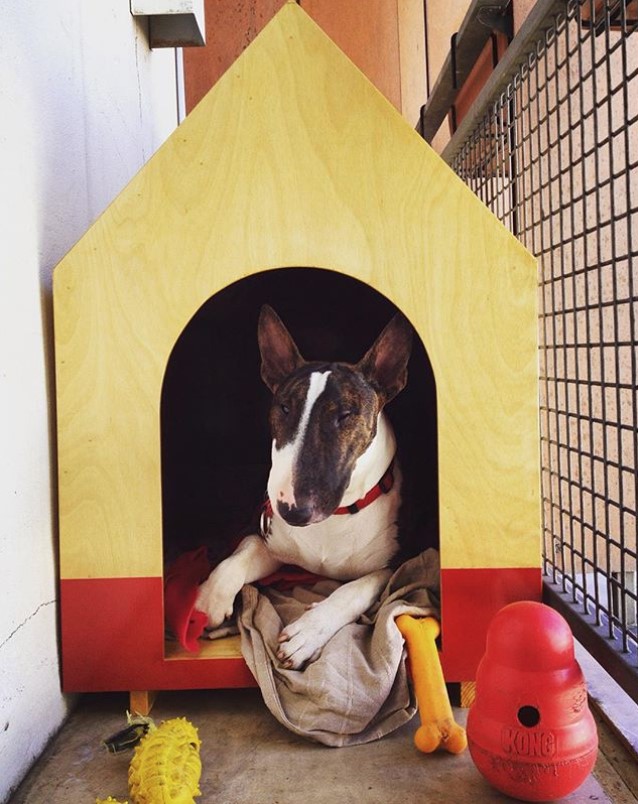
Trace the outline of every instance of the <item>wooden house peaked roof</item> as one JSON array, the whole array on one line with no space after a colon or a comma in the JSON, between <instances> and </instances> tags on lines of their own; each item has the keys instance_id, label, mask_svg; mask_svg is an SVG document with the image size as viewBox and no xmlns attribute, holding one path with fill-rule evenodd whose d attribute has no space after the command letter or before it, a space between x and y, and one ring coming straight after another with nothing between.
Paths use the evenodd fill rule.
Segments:
<instances>
[{"instance_id":1,"label":"wooden house peaked roof","mask_svg":"<svg viewBox=\"0 0 638 804\"><path fill-rule=\"evenodd\" d=\"M206 300L231 283L260 271L291 266L315 267L349 274L381 292L409 317L424 344L437 379L442 553L443 565L459 567L530 567L538 565L538 468L536 312L536 262L302 10L291 1L277 15L60 263L54 277L63 578L161 576L161 514L159 408L162 383L169 355L186 324Z\"/></svg>"}]
</instances>

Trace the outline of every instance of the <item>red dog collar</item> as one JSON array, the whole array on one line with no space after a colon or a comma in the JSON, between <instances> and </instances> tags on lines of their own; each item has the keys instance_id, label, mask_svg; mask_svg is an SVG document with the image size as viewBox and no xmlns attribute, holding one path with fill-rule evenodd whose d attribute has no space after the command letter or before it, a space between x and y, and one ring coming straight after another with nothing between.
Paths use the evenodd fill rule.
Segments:
<instances>
[{"instance_id":1,"label":"red dog collar","mask_svg":"<svg viewBox=\"0 0 638 804\"><path fill-rule=\"evenodd\" d=\"M380 480L364 497L347 506L343 506L336 509L333 513L338 515L345 514L355 514L369 505L377 499L382 494L388 493L392 488L394 484L394 460L393 460Z\"/></svg>"},{"instance_id":2,"label":"red dog collar","mask_svg":"<svg viewBox=\"0 0 638 804\"><path fill-rule=\"evenodd\" d=\"M365 508L373 502L382 494L388 493L393 487L394 483L394 460L393 460L382 477L377 484L368 491L365 496L356 501L352 505L338 507L333 513L333 515L355 514ZM270 531L270 525L273 515L272 505L270 500L267 496L263 505L260 521L260 529L262 536L267 536Z\"/></svg>"}]
</instances>

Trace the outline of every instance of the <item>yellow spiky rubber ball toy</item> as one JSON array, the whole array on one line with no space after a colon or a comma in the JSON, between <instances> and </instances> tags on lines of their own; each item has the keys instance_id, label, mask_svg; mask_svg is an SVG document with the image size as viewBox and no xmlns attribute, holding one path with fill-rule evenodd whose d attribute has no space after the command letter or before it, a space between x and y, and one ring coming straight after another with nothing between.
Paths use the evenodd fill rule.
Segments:
<instances>
[{"instance_id":1,"label":"yellow spiky rubber ball toy","mask_svg":"<svg viewBox=\"0 0 638 804\"><path fill-rule=\"evenodd\" d=\"M200 795L199 782L201 774L200 741L196 728L184 718L175 718L162 722L160 726L146 734L136 748L130 764L128 778L129 792L134 804L194 804L194 799Z\"/></svg>"}]
</instances>

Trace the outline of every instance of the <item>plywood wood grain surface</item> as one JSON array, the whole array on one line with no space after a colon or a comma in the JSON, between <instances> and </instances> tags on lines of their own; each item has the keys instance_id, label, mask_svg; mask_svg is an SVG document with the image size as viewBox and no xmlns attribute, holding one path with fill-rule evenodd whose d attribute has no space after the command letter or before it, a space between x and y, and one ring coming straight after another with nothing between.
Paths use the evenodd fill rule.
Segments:
<instances>
[{"instance_id":1,"label":"plywood wood grain surface","mask_svg":"<svg viewBox=\"0 0 638 804\"><path fill-rule=\"evenodd\" d=\"M526 567L540 564L536 335L536 264L532 258L296 4L288 3L59 265L55 273L55 316L58 401L62 577L78 578L162 575L160 448L160 399L165 368L176 339L202 304L226 285L259 271L290 266L309 266L349 274L380 291L409 316L424 344L436 376L439 429L441 548L444 567Z\"/></svg>"}]
</instances>

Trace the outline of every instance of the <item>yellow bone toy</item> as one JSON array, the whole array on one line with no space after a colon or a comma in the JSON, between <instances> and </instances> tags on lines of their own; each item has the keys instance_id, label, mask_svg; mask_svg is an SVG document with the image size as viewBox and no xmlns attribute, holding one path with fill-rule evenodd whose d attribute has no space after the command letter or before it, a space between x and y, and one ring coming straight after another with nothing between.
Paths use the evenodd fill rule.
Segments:
<instances>
[{"instance_id":1,"label":"yellow bone toy","mask_svg":"<svg viewBox=\"0 0 638 804\"><path fill-rule=\"evenodd\" d=\"M435 641L441 631L438 621L430 616L420 619L404 614L396 618L396 623L406 642L411 671L416 693L421 723L415 734L414 743L421 752L430 753L441 747L454 754L460 754L467 746L467 738L465 729L457 724L454 720Z\"/></svg>"}]
</instances>

